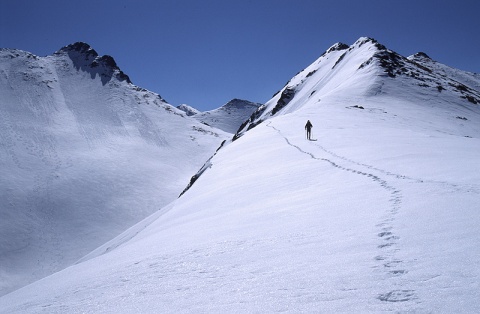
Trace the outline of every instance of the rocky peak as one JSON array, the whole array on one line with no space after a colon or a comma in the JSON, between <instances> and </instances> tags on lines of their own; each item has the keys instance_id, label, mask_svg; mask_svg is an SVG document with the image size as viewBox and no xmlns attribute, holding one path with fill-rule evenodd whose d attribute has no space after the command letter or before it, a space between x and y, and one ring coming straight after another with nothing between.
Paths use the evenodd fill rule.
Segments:
<instances>
[{"instance_id":1,"label":"rocky peak","mask_svg":"<svg viewBox=\"0 0 480 314\"><path fill-rule=\"evenodd\" d=\"M435 61L429 57L426 53L422 52L418 52L413 55L409 56L407 59L413 62L424 64L427 64L433 62Z\"/></svg>"},{"instance_id":2,"label":"rocky peak","mask_svg":"<svg viewBox=\"0 0 480 314\"><path fill-rule=\"evenodd\" d=\"M423 52L419 52L415 54L414 53L413 57L419 59L427 59L431 60L431 58L425 53Z\"/></svg>"},{"instance_id":3,"label":"rocky peak","mask_svg":"<svg viewBox=\"0 0 480 314\"><path fill-rule=\"evenodd\" d=\"M95 67L99 65L104 65L102 66L108 67L112 69L119 70L119 69L115 61L112 56L107 55L103 55L105 56L100 56L95 58L91 65L93 67Z\"/></svg>"},{"instance_id":4,"label":"rocky peak","mask_svg":"<svg viewBox=\"0 0 480 314\"><path fill-rule=\"evenodd\" d=\"M361 37L352 45L356 45L361 46L366 43L378 43L378 41L370 37Z\"/></svg>"},{"instance_id":5,"label":"rocky peak","mask_svg":"<svg viewBox=\"0 0 480 314\"><path fill-rule=\"evenodd\" d=\"M327 53L333 52L334 51L338 51L345 50L349 48L349 45L340 42L331 46L326 52Z\"/></svg>"},{"instance_id":6,"label":"rocky peak","mask_svg":"<svg viewBox=\"0 0 480 314\"><path fill-rule=\"evenodd\" d=\"M128 76L120 70L115 61L114 58L108 55L99 56L97 52L88 44L83 42L78 42L65 46L55 53L57 55L66 54L72 60L74 65L77 70L81 70L89 72L92 74L92 78L96 76L97 74L101 76L103 85L105 84L114 76L121 81L131 82Z\"/></svg>"},{"instance_id":7,"label":"rocky peak","mask_svg":"<svg viewBox=\"0 0 480 314\"><path fill-rule=\"evenodd\" d=\"M223 107L223 108L234 109L257 108L261 105L260 104L254 103L249 101L236 98L235 98L226 103Z\"/></svg>"},{"instance_id":8,"label":"rocky peak","mask_svg":"<svg viewBox=\"0 0 480 314\"><path fill-rule=\"evenodd\" d=\"M63 52L68 53L75 52L79 54L85 55L87 57L92 57L94 58L98 56L98 54L91 46L86 43L82 42L75 42L77 43L70 44L66 46L61 48L60 50L56 52L57 54Z\"/></svg>"}]
</instances>

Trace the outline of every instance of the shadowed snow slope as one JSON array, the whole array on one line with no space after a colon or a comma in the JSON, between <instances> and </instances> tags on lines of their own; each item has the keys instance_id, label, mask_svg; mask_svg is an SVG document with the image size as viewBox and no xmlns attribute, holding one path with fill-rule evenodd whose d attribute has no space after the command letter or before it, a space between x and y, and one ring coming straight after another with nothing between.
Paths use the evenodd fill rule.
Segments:
<instances>
[{"instance_id":1,"label":"shadowed snow slope","mask_svg":"<svg viewBox=\"0 0 480 314\"><path fill-rule=\"evenodd\" d=\"M128 76L121 72L112 57L99 55L87 44L77 43L63 48L51 56L39 57L23 51L7 49L0 49L0 211L0 295L70 265L87 253L175 199L185 186L191 176L227 137L227 133L201 124L165 102L160 96L131 84Z\"/></svg>"},{"instance_id":2,"label":"shadowed snow slope","mask_svg":"<svg viewBox=\"0 0 480 314\"><path fill-rule=\"evenodd\" d=\"M479 214L480 192L480 117L478 75L459 71L430 61L403 58L368 38L361 38L351 46L337 44L295 77L271 100L254 113L232 142L227 143L208 162L208 168L181 197L88 255L77 264L0 298L0 309L7 313L66 312L150 313L311 312L333 313L402 312L426 313L449 312L476 313L480 312L480 248ZM313 141L305 140L304 125L308 118L313 124Z\"/></svg>"}]
</instances>

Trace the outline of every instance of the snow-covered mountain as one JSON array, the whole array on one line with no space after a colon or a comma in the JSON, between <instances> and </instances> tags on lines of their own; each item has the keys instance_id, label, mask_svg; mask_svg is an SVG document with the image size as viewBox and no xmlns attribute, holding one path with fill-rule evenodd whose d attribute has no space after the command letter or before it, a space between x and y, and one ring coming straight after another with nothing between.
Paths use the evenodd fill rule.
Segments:
<instances>
[{"instance_id":1,"label":"snow-covered mountain","mask_svg":"<svg viewBox=\"0 0 480 314\"><path fill-rule=\"evenodd\" d=\"M181 197L92 252L75 265L0 298L0 309L7 313L65 312L156 313L294 312L311 313L430 313L447 312L480 313L480 248L480 216L478 212L480 201L480 76L436 63L423 53L405 58L369 38L361 38L352 45L335 44L313 63L294 77L269 101L252 115L231 141L226 142L201 169L195 181ZM313 123L313 142L305 139L304 126L307 119Z\"/></svg>"},{"instance_id":2,"label":"snow-covered mountain","mask_svg":"<svg viewBox=\"0 0 480 314\"><path fill-rule=\"evenodd\" d=\"M24 51L8 49L0 49L0 194L0 295L66 267L100 245L174 200L189 181L190 177L230 134L200 123L168 104L159 95L132 84L128 76L119 69L112 57L100 55L86 43L76 43L65 47L50 56L40 57Z\"/></svg>"},{"instance_id":3,"label":"snow-covered mountain","mask_svg":"<svg viewBox=\"0 0 480 314\"><path fill-rule=\"evenodd\" d=\"M239 99L232 99L221 107L216 109L199 113L194 116L198 121L213 127L218 128L226 132L234 134L242 124L245 121L251 116L251 114L259 108L261 104Z\"/></svg>"},{"instance_id":4,"label":"snow-covered mountain","mask_svg":"<svg viewBox=\"0 0 480 314\"><path fill-rule=\"evenodd\" d=\"M428 97L435 98L434 103L454 103L459 102L461 107L480 104L480 75L454 69L434 61L424 53L419 53L406 58L388 49L373 39L369 38L360 38L354 45L350 46L342 43L338 43L329 48L321 57L294 77L268 102L258 110L244 124L236 135L237 137L272 116L293 112L303 106L319 102L327 95L334 93L345 93L347 98L351 101L351 108L361 108L360 104L364 97L395 93L395 97L400 97L411 101L415 100L420 102L431 101ZM351 100L352 89L358 100ZM385 78L398 78L395 80L389 80ZM365 76L365 80L361 80L360 76ZM413 96L411 90L415 91Z\"/></svg>"},{"instance_id":5,"label":"snow-covered mountain","mask_svg":"<svg viewBox=\"0 0 480 314\"><path fill-rule=\"evenodd\" d=\"M226 132L234 134L242 124L244 122L261 106L261 104L239 99L233 99L217 109L202 112L185 104L177 106L177 108L185 112L188 116L192 116L200 122L207 125L220 129Z\"/></svg>"}]
</instances>

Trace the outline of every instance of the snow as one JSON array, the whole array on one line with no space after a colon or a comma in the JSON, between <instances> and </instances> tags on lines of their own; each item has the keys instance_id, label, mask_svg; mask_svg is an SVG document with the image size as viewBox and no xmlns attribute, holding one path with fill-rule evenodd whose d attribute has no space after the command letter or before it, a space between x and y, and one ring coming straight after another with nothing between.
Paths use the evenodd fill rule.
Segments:
<instances>
[{"instance_id":1,"label":"snow","mask_svg":"<svg viewBox=\"0 0 480 314\"><path fill-rule=\"evenodd\" d=\"M293 98L277 113L271 114L283 93L278 94L262 108L256 119L263 121L224 146L209 160L208 168L182 196L94 251L76 264L0 298L0 309L6 313L80 313L89 312L122 313L226 313L276 312L369 313L394 313L480 312L480 250L477 245L480 240L478 206L480 199L480 107L461 97L480 93L465 78L476 82L475 76L441 66L449 76L437 75L407 62L405 66L407 73L390 77L374 57L380 48L368 38L361 38L347 50L331 50L293 78L285 87L295 91ZM304 125L308 118L313 124L313 141L305 140ZM453 80L469 86L473 91L462 92L447 83ZM421 81L410 75L408 71L418 71ZM437 82L446 88L440 92L436 87Z\"/></svg>"},{"instance_id":2,"label":"snow","mask_svg":"<svg viewBox=\"0 0 480 314\"><path fill-rule=\"evenodd\" d=\"M239 128L243 122L249 118L251 114L261 106L261 104L251 102L246 100L237 99L233 99L228 102L219 108L203 112L201 112L194 108L185 104L180 105L177 108L185 112L189 116L191 116L203 124L220 129L226 132L234 134Z\"/></svg>"},{"instance_id":3,"label":"snow","mask_svg":"<svg viewBox=\"0 0 480 314\"><path fill-rule=\"evenodd\" d=\"M41 58L20 50L0 49L0 168L2 172L0 181L0 296L72 264L83 256L175 199L188 183L190 177L230 134L199 123L168 104L157 94L142 89L116 77L120 73L118 69L100 65L92 67L92 61L100 60L90 48L87 55L65 48L53 55Z\"/></svg>"},{"instance_id":4,"label":"snow","mask_svg":"<svg viewBox=\"0 0 480 314\"><path fill-rule=\"evenodd\" d=\"M222 130L226 132L234 134L239 128L242 123L250 117L250 116L261 104L251 102L246 100L237 99L233 99L224 105L216 109L199 113L194 116L197 120L205 124Z\"/></svg>"}]
</instances>

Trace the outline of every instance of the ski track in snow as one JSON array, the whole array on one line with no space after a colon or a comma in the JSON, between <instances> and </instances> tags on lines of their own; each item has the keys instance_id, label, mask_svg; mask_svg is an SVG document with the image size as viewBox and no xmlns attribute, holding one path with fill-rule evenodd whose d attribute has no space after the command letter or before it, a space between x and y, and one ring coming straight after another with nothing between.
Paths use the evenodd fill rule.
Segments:
<instances>
[{"instance_id":1,"label":"ski track in snow","mask_svg":"<svg viewBox=\"0 0 480 314\"><path fill-rule=\"evenodd\" d=\"M329 151L318 144L313 144L335 158L354 164L355 166L366 167L370 172L344 166L330 159L318 157L291 142L279 129L273 126L270 121L266 126L272 128L280 134L285 140L287 144L295 148L300 152L307 155L316 160L329 163L332 166L341 170L364 176L372 180L378 184L390 194L389 206L385 212L381 221L377 224L379 243L376 249L378 252L374 258L377 264L374 268L379 271L384 279L390 283L391 290L380 292L376 298L383 302L410 302L420 303L419 299L414 290L404 287L405 282L401 282L400 277L408 273L405 261L395 257L400 250L397 244L400 239L395 233L394 224L397 213L400 211L402 202L402 191L379 176L371 172L379 172L384 175L392 176L397 179L404 179L413 181L421 184L423 180L411 178L403 175L396 174L353 161ZM411 306L416 306L412 303Z\"/></svg>"}]
</instances>

